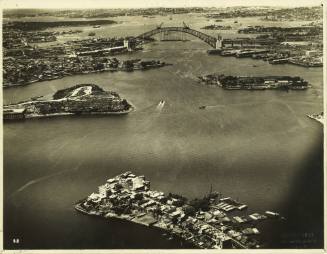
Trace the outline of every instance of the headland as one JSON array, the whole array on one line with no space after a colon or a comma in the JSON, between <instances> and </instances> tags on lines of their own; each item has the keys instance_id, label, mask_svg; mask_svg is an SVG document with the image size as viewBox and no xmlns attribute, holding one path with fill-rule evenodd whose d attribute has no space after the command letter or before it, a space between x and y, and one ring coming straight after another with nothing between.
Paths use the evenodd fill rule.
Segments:
<instances>
[{"instance_id":1,"label":"headland","mask_svg":"<svg viewBox=\"0 0 327 254\"><path fill-rule=\"evenodd\" d=\"M95 114L99 115L114 114L126 114L132 111L134 108L127 100L120 97L118 93L111 91L106 91L94 84L80 84L60 90L51 96L43 96L31 98L29 101L20 102L16 104L4 105L3 112L4 120L18 120L28 118L34 118L51 117L68 115Z\"/></svg>"}]
</instances>

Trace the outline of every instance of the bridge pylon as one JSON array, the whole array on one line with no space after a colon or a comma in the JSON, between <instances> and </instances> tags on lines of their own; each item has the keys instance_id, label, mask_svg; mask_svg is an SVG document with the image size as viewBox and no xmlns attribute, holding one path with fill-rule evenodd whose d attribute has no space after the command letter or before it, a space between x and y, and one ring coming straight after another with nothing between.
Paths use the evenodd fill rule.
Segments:
<instances>
[{"instance_id":1,"label":"bridge pylon","mask_svg":"<svg viewBox=\"0 0 327 254\"><path fill-rule=\"evenodd\" d=\"M215 46L215 49L222 49L222 45L223 47L222 43L223 39L221 35L219 34L218 34Z\"/></svg>"},{"instance_id":2,"label":"bridge pylon","mask_svg":"<svg viewBox=\"0 0 327 254\"><path fill-rule=\"evenodd\" d=\"M157 29L160 29L162 27L163 23L163 22L159 25L157 25Z\"/></svg>"},{"instance_id":3,"label":"bridge pylon","mask_svg":"<svg viewBox=\"0 0 327 254\"><path fill-rule=\"evenodd\" d=\"M190 28L183 20L183 26L185 29L189 29Z\"/></svg>"}]
</instances>

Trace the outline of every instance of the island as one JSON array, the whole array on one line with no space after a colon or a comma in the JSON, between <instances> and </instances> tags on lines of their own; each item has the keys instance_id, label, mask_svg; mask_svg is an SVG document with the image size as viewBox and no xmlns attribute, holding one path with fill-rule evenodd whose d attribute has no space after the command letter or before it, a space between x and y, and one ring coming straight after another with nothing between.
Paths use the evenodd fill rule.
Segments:
<instances>
[{"instance_id":1,"label":"island","mask_svg":"<svg viewBox=\"0 0 327 254\"><path fill-rule=\"evenodd\" d=\"M128 221L150 227L154 227L163 231L165 235L169 235L185 241L197 248L215 249L230 248L260 248L262 245L259 240L260 232L257 226L264 221L272 221L286 219L275 212L267 211L264 213L251 213L247 211L247 205L241 203L229 197L223 197L219 192L213 192L211 188L209 193L202 198L190 200L180 195L170 193L167 195L160 191L150 190L150 182L143 176L138 176L129 171L115 177L108 179L105 184L98 187L98 191L79 201L75 205L75 209L84 214L103 217L105 219L116 219Z\"/></svg>"},{"instance_id":2,"label":"island","mask_svg":"<svg viewBox=\"0 0 327 254\"><path fill-rule=\"evenodd\" d=\"M317 114L309 114L307 115L308 117L317 121L324 125L324 114L325 113L321 112Z\"/></svg>"},{"instance_id":3,"label":"island","mask_svg":"<svg viewBox=\"0 0 327 254\"><path fill-rule=\"evenodd\" d=\"M268 89L291 90L304 90L310 87L309 83L302 78L297 76L296 77L286 76L233 76L221 74L208 74L210 75L198 76L200 82L210 86L217 86L227 90L263 90Z\"/></svg>"},{"instance_id":4,"label":"island","mask_svg":"<svg viewBox=\"0 0 327 254\"><path fill-rule=\"evenodd\" d=\"M135 108L125 99L120 98L118 93L111 91L106 91L94 84L79 84L72 87L59 90L51 96L45 96L35 97L30 100L3 106L3 120L18 120L28 118L33 118L50 117L68 115L95 114L99 115L122 114L126 114L132 111Z\"/></svg>"}]
</instances>

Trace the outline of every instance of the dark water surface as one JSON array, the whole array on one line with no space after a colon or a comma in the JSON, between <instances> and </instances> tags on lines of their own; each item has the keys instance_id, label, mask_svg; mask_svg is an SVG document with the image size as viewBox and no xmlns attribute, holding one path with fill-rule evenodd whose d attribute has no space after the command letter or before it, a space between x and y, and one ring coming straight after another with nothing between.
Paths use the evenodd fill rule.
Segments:
<instances>
[{"instance_id":1,"label":"dark water surface","mask_svg":"<svg viewBox=\"0 0 327 254\"><path fill-rule=\"evenodd\" d=\"M190 42L158 42L146 45L144 51L118 58L131 58L158 59L174 64L160 69L128 73L122 72L82 75L33 84L29 86L4 90L4 103L16 102L30 97L52 93L59 89L82 83L92 82L108 90L116 91L136 105L136 111L126 116L94 117L67 117L33 120L4 124L4 245L6 249L19 248L30 249L65 248L171 248L190 247L176 240L168 241L160 231L129 223L112 220L107 221L77 213L73 208L75 202L93 192L107 179L127 170L144 175L150 180L152 189L180 194L189 198L200 197L208 192L211 184L215 190L244 202L253 211L263 212L267 210L278 211L287 218L286 222L267 226L263 235L269 248L323 248L323 128L319 123L307 118L305 114L322 111L323 78L321 68L305 68L289 65L270 65L266 62L249 59L224 58L205 54L209 46L193 37ZM235 75L291 75L303 77L313 85L306 91L226 91L219 88L206 87L197 83L196 76L216 72ZM161 110L156 107L160 100L166 100L165 106ZM20 244L12 244L12 238L20 238ZM210 105L207 110L199 110L200 105Z\"/></svg>"}]
</instances>

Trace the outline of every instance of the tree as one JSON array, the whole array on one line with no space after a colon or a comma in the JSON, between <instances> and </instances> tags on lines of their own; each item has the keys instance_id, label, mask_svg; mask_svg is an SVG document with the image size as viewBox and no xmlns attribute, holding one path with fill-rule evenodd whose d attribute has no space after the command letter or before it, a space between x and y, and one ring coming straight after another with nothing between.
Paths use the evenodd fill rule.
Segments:
<instances>
[{"instance_id":1,"label":"tree","mask_svg":"<svg viewBox=\"0 0 327 254\"><path fill-rule=\"evenodd\" d=\"M183 211L185 214L185 216L194 216L196 212L196 210L193 206L189 205L185 205L184 207L183 205Z\"/></svg>"},{"instance_id":2,"label":"tree","mask_svg":"<svg viewBox=\"0 0 327 254\"><path fill-rule=\"evenodd\" d=\"M209 210L209 198L205 197L201 199L194 199L190 201L190 205L194 207L196 211L200 210L205 211Z\"/></svg>"}]
</instances>

